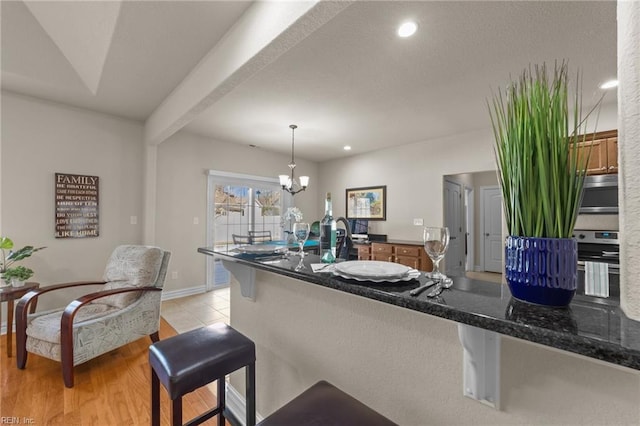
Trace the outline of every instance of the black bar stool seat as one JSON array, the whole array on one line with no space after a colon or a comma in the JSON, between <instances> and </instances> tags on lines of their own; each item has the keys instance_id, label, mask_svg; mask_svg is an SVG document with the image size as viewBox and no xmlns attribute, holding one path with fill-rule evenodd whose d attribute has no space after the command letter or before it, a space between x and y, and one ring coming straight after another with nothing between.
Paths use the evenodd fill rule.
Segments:
<instances>
[{"instance_id":1,"label":"black bar stool seat","mask_svg":"<svg viewBox=\"0 0 640 426\"><path fill-rule=\"evenodd\" d=\"M320 381L308 389L259 423L258 426L301 426L305 425L312 426L391 426L396 424L359 401L324 380Z\"/></svg>"},{"instance_id":2,"label":"black bar stool seat","mask_svg":"<svg viewBox=\"0 0 640 426\"><path fill-rule=\"evenodd\" d=\"M172 401L172 422L173 426L182 424L182 396L214 381L218 381L217 407L191 420L188 424L196 425L218 414L218 425L224 425L224 418L231 416L225 409L225 376L241 368L246 367L246 398L247 402L246 425L255 426L255 346L252 341L226 324L217 323L168 338L150 346L149 355L152 377L152 425L160 425L160 405L159 384L162 383ZM237 419L231 418L235 423Z\"/></svg>"}]
</instances>

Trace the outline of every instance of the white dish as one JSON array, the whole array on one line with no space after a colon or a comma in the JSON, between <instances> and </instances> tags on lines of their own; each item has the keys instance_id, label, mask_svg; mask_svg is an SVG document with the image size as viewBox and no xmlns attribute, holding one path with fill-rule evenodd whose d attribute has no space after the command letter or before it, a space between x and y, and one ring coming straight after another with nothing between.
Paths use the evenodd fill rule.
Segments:
<instances>
[{"instance_id":1,"label":"white dish","mask_svg":"<svg viewBox=\"0 0 640 426\"><path fill-rule=\"evenodd\" d=\"M263 244L257 245L246 245L238 247L237 250L243 253L252 254L263 254L280 253L286 251L286 247L282 246Z\"/></svg>"},{"instance_id":2,"label":"white dish","mask_svg":"<svg viewBox=\"0 0 640 426\"><path fill-rule=\"evenodd\" d=\"M336 264L335 271L343 275L347 275L356 278L363 278L369 280L373 278L378 279L401 278L407 274L412 269L407 266L392 262L374 261L349 261Z\"/></svg>"},{"instance_id":3,"label":"white dish","mask_svg":"<svg viewBox=\"0 0 640 426\"><path fill-rule=\"evenodd\" d=\"M417 270L411 268L408 273L403 276L399 277L377 278L372 277L370 278L365 278L339 273L341 272L334 271L333 274L342 278L351 279L362 282L381 283L393 283L405 281L410 281L419 278L421 273Z\"/></svg>"}]
</instances>

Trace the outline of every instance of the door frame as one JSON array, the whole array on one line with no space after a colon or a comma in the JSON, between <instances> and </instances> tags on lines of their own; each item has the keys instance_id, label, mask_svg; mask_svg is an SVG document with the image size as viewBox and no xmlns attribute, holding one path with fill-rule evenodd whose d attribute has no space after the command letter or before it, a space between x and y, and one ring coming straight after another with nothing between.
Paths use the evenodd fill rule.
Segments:
<instances>
[{"instance_id":1,"label":"door frame","mask_svg":"<svg viewBox=\"0 0 640 426\"><path fill-rule=\"evenodd\" d=\"M481 186L480 189L480 234L483 238L483 243L479 245L480 247L480 264L482 271L486 271L485 262L485 251L484 247L485 227L485 195L486 191L491 190L496 190L500 191L500 186L496 185L494 186ZM503 263L504 261L504 254L503 256Z\"/></svg>"},{"instance_id":2,"label":"door frame","mask_svg":"<svg viewBox=\"0 0 640 426\"><path fill-rule=\"evenodd\" d=\"M475 271L475 228L474 224L475 216L475 203L474 199L475 193L473 187L464 186L465 200L465 210L466 208L465 216L466 228L465 232L466 244L466 260L465 271Z\"/></svg>"},{"instance_id":3,"label":"door frame","mask_svg":"<svg viewBox=\"0 0 640 426\"><path fill-rule=\"evenodd\" d=\"M446 182L458 186L460 190L460 195L459 210L457 213L459 216L460 227L462 228L461 237L465 237L467 231L466 226L466 218L464 198L465 191L467 187L464 183L451 179L449 175L445 175L443 181L443 210L444 226L449 227L447 212L446 200L444 197ZM467 255L463 245L462 248L462 272L463 276L466 271ZM448 267L446 258L444 259L445 265L444 272L447 272ZM458 244L465 244L461 240ZM450 236L451 234L451 228L450 230Z\"/></svg>"}]
</instances>

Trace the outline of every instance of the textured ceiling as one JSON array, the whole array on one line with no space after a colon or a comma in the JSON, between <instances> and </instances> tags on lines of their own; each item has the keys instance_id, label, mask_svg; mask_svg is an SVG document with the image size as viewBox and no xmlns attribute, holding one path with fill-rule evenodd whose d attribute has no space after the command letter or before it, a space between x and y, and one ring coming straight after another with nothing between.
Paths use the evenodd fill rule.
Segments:
<instances>
[{"instance_id":1,"label":"textured ceiling","mask_svg":"<svg viewBox=\"0 0 640 426\"><path fill-rule=\"evenodd\" d=\"M249 79L240 84L187 125L186 129L210 137L285 153L290 153L290 123L296 123L296 155L319 161L489 127L486 98L529 64L568 59L572 73L582 69L585 101L590 102L600 95L596 85L616 75L616 2L448 2L357 1ZM97 16L79 9L72 13L45 10L55 6L2 1L2 88L138 120L146 120L242 15L252 2L190 1L115 2ZM415 36L404 40L394 36L397 24L408 17L417 20L420 27ZM348 155L341 149L346 143L354 148ZM615 91L608 94L607 102L616 102Z\"/></svg>"}]
</instances>

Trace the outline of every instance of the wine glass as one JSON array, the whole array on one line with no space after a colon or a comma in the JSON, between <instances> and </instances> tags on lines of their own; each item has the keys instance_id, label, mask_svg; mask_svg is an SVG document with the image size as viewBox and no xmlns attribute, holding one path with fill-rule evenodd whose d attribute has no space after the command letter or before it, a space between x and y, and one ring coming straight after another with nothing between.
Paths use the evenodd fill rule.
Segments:
<instances>
[{"instance_id":1,"label":"wine glass","mask_svg":"<svg viewBox=\"0 0 640 426\"><path fill-rule=\"evenodd\" d=\"M430 275L434 280L439 280L443 288L449 288L452 284L452 280L439 271L439 263L445 255L449 243L450 235L447 227L425 227L423 235L424 249L432 261L433 265L433 270Z\"/></svg>"},{"instance_id":2,"label":"wine glass","mask_svg":"<svg viewBox=\"0 0 640 426\"><path fill-rule=\"evenodd\" d=\"M309 223L300 222L296 222L293 226L293 231L295 239L299 245L299 249L300 261L294 270L298 271L306 268L303 263L304 255L303 247L305 243L309 236L310 231L310 227Z\"/></svg>"}]
</instances>

